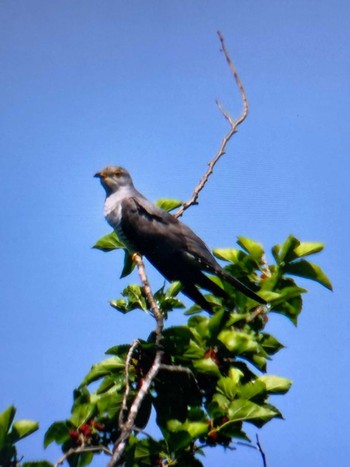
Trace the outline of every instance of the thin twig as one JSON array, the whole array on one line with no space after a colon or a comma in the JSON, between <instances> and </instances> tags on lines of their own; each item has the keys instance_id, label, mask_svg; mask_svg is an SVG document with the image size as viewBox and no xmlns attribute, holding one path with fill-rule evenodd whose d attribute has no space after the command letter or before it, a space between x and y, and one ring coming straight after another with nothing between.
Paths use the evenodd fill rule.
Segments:
<instances>
[{"instance_id":1,"label":"thin twig","mask_svg":"<svg viewBox=\"0 0 350 467\"><path fill-rule=\"evenodd\" d=\"M82 447L73 448L69 449L54 465L54 467L57 467L65 462L69 457L73 455L80 454L88 452L103 452L111 456L113 454L112 453L107 447L103 446L80 446Z\"/></svg>"},{"instance_id":2,"label":"thin twig","mask_svg":"<svg viewBox=\"0 0 350 467\"><path fill-rule=\"evenodd\" d=\"M144 291L157 324L155 332L156 336L155 344L156 344L156 351L153 363L151 367L143 380L142 384L130 408L126 422L122 423L121 429L121 433L114 445L112 457L108 464L108 467L113 467L117 465L121 458L125 449L127 441L134 428L135 420L144 399L148 393L151 385L160 368L163 355L163 351L161 347L162 333L164 323L163 316L155 300L149 284L142 258L139 254L135 253L132 258L136 262Z\"/></svg>"},{"instance_id":3,"label":"thin twig","mask_svg":"<svg viewBox=\"0 0 350 467\"><path fill-rule=\"evenodd\" d=\"M139 344L139 340L135 340L131 346L128 352L125 363L125 390L123 398L122 406L119 413L119 418L118 425L121 429L124 425L124 416L127 412L127 405L128 399L130 392L130 388L129 371L131 359L135 349Z\"/></svg>"},{"instance_id":4,"label":"thin twig","mask_svg":"<svg viewBox=\"0 0 350 467\"><path fill-rule=\"evenodd\" d=\"M231 116L225 111L220 102L216 101L216 103L220 111L228 122L229 122L230 128L229 132L225 135L216 154L208 164L208 168L195 188L191 198L187 201L183 203L179 210L174 215L178 218L182 216L186 209L197 203L198 198L201 191L207 183L210 176L213 173L214 167L220 158L225 154L226 146L234 134L238 131L238 127L247 117L249 108L246 94L242 83L226 48L222 34L218 31L218 35L224 55L233 76L236 84L240 92L243 107L241 115L239 116L237 120L233 120Z\"/></svg>"},{"instance_id":5,"label":"thin twig","mask_svg":"<svg viewBox=\"0 0 350 467\"><path fill-rule=\"evenodd\" d=\"M263 450L259 440L258 434L256 434L257 448L261 455L263 463L263 467L268 467L265 452Z\"/></svg>"}]
</instances>

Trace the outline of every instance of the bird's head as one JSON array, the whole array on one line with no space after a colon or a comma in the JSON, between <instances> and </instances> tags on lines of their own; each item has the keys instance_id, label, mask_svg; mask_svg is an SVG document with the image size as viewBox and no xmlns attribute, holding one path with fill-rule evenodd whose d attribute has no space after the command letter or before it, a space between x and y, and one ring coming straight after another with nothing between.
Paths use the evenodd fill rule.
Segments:
<instances>
[{"instance_id":1,"label":"bird's head","mask_svg":"<svg viewBox=\"0 0 350 467\"><path fill-rule=\"evenodd\" d=\"M108 166L95 174L94 176L100 179L102 185L106 191L107 196L118 191L121 187L133 187L133 183L130 175L128 171L121 167Z\"/></svg>"}]
</instances>

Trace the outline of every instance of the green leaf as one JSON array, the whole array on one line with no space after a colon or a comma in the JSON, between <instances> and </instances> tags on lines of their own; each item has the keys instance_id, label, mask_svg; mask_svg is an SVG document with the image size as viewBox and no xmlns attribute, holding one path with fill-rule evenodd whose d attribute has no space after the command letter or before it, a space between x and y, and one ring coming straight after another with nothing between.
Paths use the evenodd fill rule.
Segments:
<instances>
[{"instance_id":1,"label":"green leaf","mask_svg":"<svg viewBox=\"0 0 350 467\"><path fill-rule=\"evenodd\" d=\"M91 418L95 415L96 407L97 406L93 403L75 403L73 407L71 416L70 420L74 426L79 426L84 423L85 423Z\"/></svg>"},{"instance_id":2,"label":"green leaf","mask_svg":"<svg viewBox=\"0 0 350 467\"><path fill-rule=\"evenodd\" d=\"M66 421L60 421L58 422L54 422L48 429L45 434L44 439L44 447L47 448L47 446L53 442L55 442L58 444L62 444L69 439L69 426Z\"/></svg>"},{"instance_id":3,"label":"green leaf","mask_svg":"<svg viewBox=\"0 0 350 467\"><path fill-rule=\"evenodd\" d=\"M218 336L218 340L219 340L225 345L227 349L234 353L238 355L247 352L256 352L259 350L259 346L252 336L246 333L233 330L222 330Z\"/></svg>"},{"instance_id":4,"label":"green leaf","mask_svg":"<svg viewBox=\"0 0 350 467\"><path fill-rule=\"evenodd\" d=\"M253 398L258 395L266 393L266 386L262 380L258 378L244 385L240 386L239 391L239 395L241 399L245 399L249 400Z\"/></svg>"},{"instance_id":5,"label":"green leaf","mask_svg":"<svg viewBox=\"0 0 350 467\"><path fill-rule=\"evenodd\" d=\"M182 430L184 431L181 431L169 432L166 437L169 448L172 451L179 451L188 447L192 442L192 438L190 434L186 431Z\"/></svg>"},{"instance_id":6,"label":"green leaf","mask_svg":"<svg viewBox=\"0 0 350 467\"><path fill-rule=\"evenodd\" d=\"M55 465L47 461L32 461L30 462L25 462L22 464L20 465L23 467L52 467Z\"/></svg>"},{"instance_id":7,"label":"green leaf","mask_svg":"<svg viewBox=\"0 0 350 467\"><path fill-rule=\"evenodd\" d=\"M204 373L208 376L222 377L219 369L216 363L210 358L202 358L204 359L195 360L193 361L193 365L196 370L200 373Z\"/></svg>"},{"instance_id":8,"label":"green leaf","mask_svg":"<svg viewBox=\"0 0 350 467\"><path fill-rule=\"evenodd\" d=\"M116 373L124 370L125 364L124 360L116 356L113 356L98 363L94 364L89 372L85 377L83 381L79 387L85 386L111 373Z\"/></svg>"},{"instance_id":9,"label":"green leaf","mask_svg":"<svg viewBox=\"0 0 350 467\"><path fill-rule=\"evenodd\" d=\"M276 411L270 409L259 405L247 400L240 399L236 399L230 404L228 412L229 422L246 421L258 421L262 423L262 424L268 421L272 418L277 416Z\"/></svg>"},{"instance_id":10,"label":"green leaf","mask_svg":"<svg viewBox=\"0 0 350 467\"><path fill-rule=\"evenodd\" d=\"M217 391L225 396L228 400L232 400L236 397L239 387L239 380L243 374L240 370L231 368L230 370L230 374L228 377L224 377L220 378L217 384Z\"/></svg>"},{"instance_id":11,"label":"green leaf","mask_svg":"<svg viewBox=\"0 0 350 467\"><path fill-rule=\"evenodd\" d=\"M124 254L125 252L124 260L124 264L122 272L120 278L123 278L129 275L134 269L136 265L136 264L132 259L132 257L128 251L128 250L125 249Z\"/></svg>"},{"instance_id":12,"label":"green leaf","mask_svg":"<svg viewBox=\"0 0 350 467\"><path fill-rule=\"evenodd\" d=\"M290 388L292 384L292 380L272 375L265 375L260 377L257 379L265 384L267 392L274 394L285 394Z\"/></svg>"},{"instance_id":13,"label":"green leaf","mask_svg":"<svg viewBox=\"0 0 350 467\"><path fill-rule=\"evenodd\" d=\"M171 211L181 206L183 203L182 201L173 199L159 199L154 203L159 207L167 211Z\"/></svg>"},{"instance_id":14,"label":"green leaf","mask_svg":"<svg viewBox=\"0 0 350 467\"><path fill-rule=\"evenodd\" d=\"M224 319L227 315L227 313L223 310L217 312L209 319L208 326L209 334L211 339L215 339L223 326L224 325L226 320Z\"/></svg>"},{"instance_id":15,"label":"green leaf","mask_svg":"<svg viewBox=\"0 0 350 467\"><path fill-rule=\"evenodd\" d=\"M182 290L182 286L181 282L177 281L173 281L169 286L165 293L166 297L176 297L181 290Z\"/></svg>"},{"instance_id":16,"label":"green leaf","mask_svg":"<svg viewBox=\"0 0 350 467\"><path fill-rule=\"evenodd\" d=\"M299 261L287 264L284 268L285 273L302 277L313 280L318 282L322 285L330 290L333 290L332 285L330 281L326 275L319 266L316 265L305 260L301 260Z\"/></svg>"},{"instance_id":17,"label":"green leaf","mask_svg":"<svg viewBox=\"0 0 350 467\"><path fill-rule=\"evenodd\" d=\"M15 443L21 439L22 439L28 436L39 429L39 424L36 422L32 420L21 420L13 423L11 433L11 439L13 443Z\"/></svg>"},{"instance_id":18,"label":"green leaf","mask_svg":"<svg viewBox=\"0 0 350 467\"><path fill-rule=\"evenodd\" d=\"M101 250L106 252L111 251L116 249L125 248L125 246L123 242L119 239L115 231L112 232L100 238L93 246L93 248Z\"/></svg>"},{"instance_id":19,"label":"green leaf","mask_svg":"<svg viewBox=\"0 0 350 467\"><path fill-rule=\"evenodd\" d=\"M237 263L240 259L242 252L237 249L229 248L224 248L226 249L220 248L214 248L213 251L214 256L220 259L228 262Z\"/></svg>"},{"instance_id":20,"label":"green leaf","mask_svg":"<svg viewBox=\"0 0 350 467\"><path fill-rule=\"evenodd\" d=\"M12 423L14 419L16 412L16 408L13 406L9 406L5 411L0 414L0 446L4 445L5 441L5 440L10 429Z\"/></svg>"},{"instance_id":21,"label":"green leaf","mask_svg":"<svg viewBox=\"0 0 350 467\"><path fill-rule=\"evenodd\" d=\"M320 242L300 242L299 246L298 246L293 250L297 258L303 257L320 252L324 249L324 244Z\"/></svg>"},{"instance_id":22,"label":"green leaf","mask_svg":"<svg viewBox=\"0 0 350 467\"><path fill-rule=\"evenodd\" d=\"M252 258L258 262L260 262L264 253L264 250L261 244L250 239L240 236L239 235L237 243L243 248L243 249L249 253Z\"/></svg>"},{"instance_id":23,"label":"green leaf","mask_svg":"<svg viewBox=\"0 0 350 467\"><path fill-rule=\"evenodd\" d=\"M289 261L295 258L294 251L294 249L300 245L300 241L297 239L292 235L290 235L284 243L280 245L277 245L272 248L272 252L277 264L287 263Z\"/></svg>"},{"instance_id":24,"label":"green leaf","mask_svg":"<svg viewBox=\"0 0 350 467\"><path fill-rule=\"evenodd\" d=\"M272 355L276 353L284 347L275 337L269 334L265 333L261 333L261 338L260 336L259 342L260 344L267 353L267 354Z\"/></svg>"}]
</instances>

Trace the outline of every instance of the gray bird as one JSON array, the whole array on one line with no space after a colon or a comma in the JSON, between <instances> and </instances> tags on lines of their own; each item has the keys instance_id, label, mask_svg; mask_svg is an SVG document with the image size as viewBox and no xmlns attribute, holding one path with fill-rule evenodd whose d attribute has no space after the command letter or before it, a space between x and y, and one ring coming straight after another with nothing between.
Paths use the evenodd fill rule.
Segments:
<instances>
[{"instance_id":1,"label":"gray bird","mask_svg":"<svg viewBox=\"0 0 350 467\"><path fill-rule=\"evenodd\" d=\"M205 244L192 230L169 213L153 204L135 189L129 172L123 168L110 166L95 174L100 180L106 192L106 198L104 208L105 218L123 242L131 254L137 252L145 256L156 269L169 281L180 281L182 285L182 292L205 310L212 313L214 308L206 300L197 287L201 287L222 298L229 299L228 293L211 280L204 272L216 275L233 286L239 291L261 304L267 304L264 300L237 279L225 271L214 258Z\"/></svg>"}]
</instances>

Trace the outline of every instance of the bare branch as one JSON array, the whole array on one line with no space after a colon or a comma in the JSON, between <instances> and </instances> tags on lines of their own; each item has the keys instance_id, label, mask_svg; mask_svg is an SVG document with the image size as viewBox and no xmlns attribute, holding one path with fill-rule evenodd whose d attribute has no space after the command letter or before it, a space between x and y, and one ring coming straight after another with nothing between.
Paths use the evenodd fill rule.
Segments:
<instances>
[{"instance_id":1,"label":"bare branch","mask_svg":"<svg viewBox=\"0 0 350 467\"><path fill-rule=\"evenodd\" d=\"M144 399L148 393L152 383L160 368L163 355L163 351L161 347L162 332L164 324L163 316L155 300L149 284L142 258L139 254L135 253L132 258L136 262L144 290L154 317L155 317L157 325L155 330L156 336L156 351L153 363L144 379L140 388L130 408L126 422L123 421L124 415L119 416L119 424L121 419L123 424L118 426L121 430L121 433L114 445L112 457L107 467L113 467L118 464L125 449L127 441L134 428L135 421L137 414ZM129 350L128 356L131 358L131 354ZM125 400L125 408L127 402Z\"/></svg>"},{"instance_id":2,"label":"bare branch","mask_svg":"<svg viewBox=\"0 0 350 467\"><path fill-rule=\"evenodd\" d=\"M126 385L124 394L123 399L122 406L119 413L119 418L118 425L121 429L124 425L124 416L127 412L127 403L130 392L129 371L131 359L135 349L139 344L139 340L135 340L129 350L127 356L125 364L125 385Z\"/></svg>"},{"instance_id":3,"label":"bare branch","mask_svg":"<svg viewBox=\"0 0 350 467\"><path fill-rule=\"evenodd\" d=\"M225 135L216 154L210 162L209 162L207 170L194 190L191 198L182 205L175 215L178 218L182 216L186 209L187 209L192 205L196 204L200 193L208 181L209 177L213 173L214 167L220 158L225 154L226 146L234 134L238 131L238 127L247 117L249 108L246 94L242 83L231 59L225 45L223 36L218 31L218 36L221 44L222 50L240 93L242 102L243 109L241 114L237 120L233 120L231 116L227 113L218 101L216 103L219 109L227 121L229 122L230 128L229 132Z\"/></svg>"},{"instance_id":4,"label":"bare branch","mask_svg":"<svg viewBox=\"0 0 350 467\"><path fill-rule=\"evenodd\" d=\"M157 322L161 322L163 325L163 317L161 312L155 300L150 287L148 279L146 274L144 264L141 255L135 252L132 256L133 261L135 261L137 265L140 278L143 285L143 288L149 303L152 312Z\"/></svg>"},{"instance_id":5,"label":"bare branch","mask_svg":"<svg viewBox=\"0 0 350 467\"><path fill-rule=\"evenodd\" d=\"M54 467L57 467L62 464L71 456L76 454L80 454L88 452L103 452L111 456L113 454L112 453L107 447L103 446L80 446L82 447L73 448L69 449L54 465Z\"/></svg>"}]
</instances>

